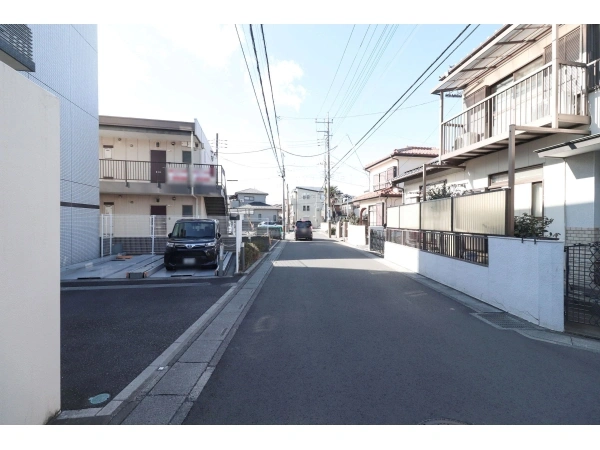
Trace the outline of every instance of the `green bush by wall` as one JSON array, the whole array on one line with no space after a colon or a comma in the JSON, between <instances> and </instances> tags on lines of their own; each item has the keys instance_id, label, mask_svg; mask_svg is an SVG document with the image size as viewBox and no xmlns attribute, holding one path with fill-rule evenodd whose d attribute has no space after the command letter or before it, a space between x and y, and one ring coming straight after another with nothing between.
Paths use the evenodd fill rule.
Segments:
<instances>
[{"instance_id":1,"label":"green bush by wall","mask_svg":"<svg viewBox=\"0 0 600 450\"><path fill-rule=\"evenodd\" d=\"M245 269L249 268L251 265L259 259L261 253L257 245L253 241L252 243L246 242L244 245L244 252L245 258L244 265Z\"/></svg>"}]
</instances>

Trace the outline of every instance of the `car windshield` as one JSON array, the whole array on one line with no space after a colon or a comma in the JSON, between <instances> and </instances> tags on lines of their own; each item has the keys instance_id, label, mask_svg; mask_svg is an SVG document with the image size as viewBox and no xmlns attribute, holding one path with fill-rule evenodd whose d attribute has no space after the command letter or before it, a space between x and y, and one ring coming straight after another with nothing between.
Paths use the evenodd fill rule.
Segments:
<instances>
[{"instance_id":1,"label":"car windshield","mask_svg":"<svg viewBox=\"0 0 600 450\"><path fill-rule=\"evenodd\" d=\"M175 224L172 235L173 238L215 238L215 227L214 223L206 222L180 222Z\"/></svg>"}]
</instances>

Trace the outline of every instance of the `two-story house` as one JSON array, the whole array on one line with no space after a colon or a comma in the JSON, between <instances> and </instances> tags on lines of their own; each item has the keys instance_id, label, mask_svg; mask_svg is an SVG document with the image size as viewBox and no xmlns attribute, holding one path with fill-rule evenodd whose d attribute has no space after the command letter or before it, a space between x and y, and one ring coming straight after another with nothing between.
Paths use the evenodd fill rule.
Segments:
<instances>
[{"instance_id":1,"label":"two-story house","mask_svg":"<svg viewBox=\"0 0 600 450\"><path fill-rule=\"evenodd\" d=\"M591 240L600 240L600 177L600 162L596 156L600 146L598 104L600 45L599 25L512 24L504 26L440 78L438 85L432 91L443 103L446 92L462 92L463 111L441 122L439 154L418 169L400 171L393 184L416 193L422 201L422 186L443 182L462 184L471 192L487 192L504 188L508 194L506 201L508 223L499 228L497 234L512 235L513 217L525 213L554 219L548 231L557 233L569 243L580 242L583 233Z\"/></svg>"},{"instance_id":2,"label":"two-story house","mask_svg":"<svg viewBox=\"0 0 600 450\"><path fill-rule=\"evenodd\" d=\"M297 186L292 192L290 198L290 218L292 224L299 220L309 220L313 223L313 228L319 228L324 219L325 196L325 192L322 188L316 187Z\"/></svg>"},{"instance_id":3,"label":"two-story house","mask_svg":"<svg viewBox=\"0 0 600 450\"><path fill-rule=\"evenodd\" d=\"M230 199L230 209L244 212L244 220L242 224L244 231L248 231L256 227L260 223L266 221L271 221L276 222L280 220L281 210L281 205L270 205L266 203L266 197L270 194L254 189L250 188L235 192L235 193Z\"/></svg>"},{"instance_id":4,"label":"two-story house","mask_svg":"<svg viewBox=\"0 0 600 450\"><path fill-rule=\"evenodd\" d=\"M107 116L100 116L99 132L100 206L103 217L101 234L110 235L112 243L121 242L131 254L148 249L129 247L135 240L166 236L171 230L175 221L182 217L214 218L223 221L223 229L227 229L227 200L225 174L222 166L215 164L212 149L198 121L186 122Z\"/></svg>"},{"instance_id":5,"label":"two-story house","mask_svg":"<svg viewBox=\"0 0 600 450\"><path fill-rule=\"evenodd\" d=\"M392 181L392 185L418 194L418 202L387 210L393 226L386 231L385 256L431 278L537 324L562 331L565 322L598 325L600 317L600 260L596 246L571 246L600 241L600 24L507 24L444 74L432 91L443 103L447 93L462 95L463 111L453 116L441 118L439 154L415 169L401 171ZM516 217L524 213L554 220L547 229L551 233L560 233L560 241L514 238ZM432 198L430 185L444 183L465 185L466 192L452 198Z\"/></svg>"},{"instance_id":6,"label":"two-story house","mask_svg":"<svg viewBox=\"0 0 600 450\"><path fill-rule=\"evenodd\" d=\"M391 182L401 171L414 169L438 154L438 150L430 147L407 146L401 149L396 149L391 153L368 164L364 168L369 174L370 188L368 192L353 198L353 203L358 206L358 216L363 224L371 226L383 226L386 222L386 208L401 205L405 194L401 189L394 189Z\"/></svg>"}]
</instances>

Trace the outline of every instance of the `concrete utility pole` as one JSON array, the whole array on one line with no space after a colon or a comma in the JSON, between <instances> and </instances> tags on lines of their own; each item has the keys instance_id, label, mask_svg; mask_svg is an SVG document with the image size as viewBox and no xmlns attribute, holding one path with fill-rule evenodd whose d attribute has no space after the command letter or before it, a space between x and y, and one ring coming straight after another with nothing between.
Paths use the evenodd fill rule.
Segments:
<instances>
[{"instance_id":1,"label":"concrete utility pole","mask_svg":"<svg viewBox=\"0 0 600 450\"><path fill-rule=\"evenodd\" d=\"M285 172L284 159L284 155L285 154L281 153L282 161L282 228L283 234L282 239L285 240L286 229L285 210Z\"/></svg>"},{"instance_id":2,"label":"concrete utility pole","mask_svg":"<svg viewBox=\"0 0 600 450\"><path fill-rule=\"evenodd\" d=\"M218 156L219 142L218 133L216 133L216 164L218 167Z\"/></svg>"},{"instance_id":3,"label":"concrete utility pole","mask_svg":"<svg viewBox=\"0 0 600 450\"><path fill-rule=\"evenodd\" d=\"M329 114L326 121L316 121L316 123L320 123L327 124L327 130L319 130L317 131L326 133L327 157L327 189L325 201L326 208L325 211L325 219L328 223L329 215L329 208L330 187L331 189L330 180L330 128L330 124L334 121L329 119ZM328 237L331 237L331 229L329 225L327 225L328 231Z\"/></svg>"}]
</instances>

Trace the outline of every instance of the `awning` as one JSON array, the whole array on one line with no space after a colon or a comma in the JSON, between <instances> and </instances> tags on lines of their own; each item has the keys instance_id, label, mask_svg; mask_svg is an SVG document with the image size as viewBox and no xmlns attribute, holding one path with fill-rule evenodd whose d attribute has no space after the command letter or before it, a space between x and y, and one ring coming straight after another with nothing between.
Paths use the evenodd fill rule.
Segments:
<instances>
[{"instance_id":1,"label":"awning","mask_svg":"<svg viewBox=\"0 0 600 450\"><path fill-rule=\"evenodd\" d=\"M565 158L600 150L600 134L595 134L575 139L564 143L558 144L533 151L541 158L549 157L552 158Z\"/></svg>"},{"instance_id":2,"label":"awning","mask_svg":"<svg viewBox=\"0 0 600 450\"><path fill-rule=\"evenodd\" d=\"M431 93L436 94L447 91L462 90L474 81L482 77L511 58L516 54L531 46L541 37L551 32L552 24L514 24L503 26L477 49L449 70L445 75L440 78L440 82Z\"/></svg>"}]
</instances>

